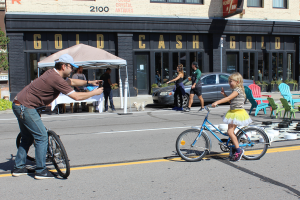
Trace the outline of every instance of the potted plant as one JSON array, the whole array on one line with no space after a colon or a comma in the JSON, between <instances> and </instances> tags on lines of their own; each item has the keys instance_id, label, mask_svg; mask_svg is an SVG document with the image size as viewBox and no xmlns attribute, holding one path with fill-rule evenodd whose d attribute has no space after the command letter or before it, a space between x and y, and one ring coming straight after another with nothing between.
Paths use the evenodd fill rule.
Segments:
<instances>
[{"instance_id":1,"label":"potted plant","mask_svg":"<svg viewBox=\"0 0 300 200\"><path fill-rule=\"evenodd\" d=\"M283 82L285 83L290 87L290 91L294 91L294 83L292 79L288 79Z\"/></svg>"},{"instance_id":2,"label":"potted plant","mask_svg":"<svg viewBox=\"0 0 300 200\"><path fill-rule=\"evenodd\" d=\"M293 91L298 91L298 84L297 80L293 80Z\"/></svg>"},{"instance_id":3,"label":"potted plant","mask_svg":"<svg viewBox=\"0 0 300 200\"><path fill-rule=\"evenodd\" d=\"M262 92L262 83L259 81L255 81L255 84L259 86L260 86Z\"/></svg>"},{"instance_id":4,"label":"potted plant","mask_svg":"<svg viewBox=\"0 0 300 200\"><path fill-rule=\"evenodd\" d=\"M281 80L277 80L276 82L275 80L275 84L274 87L276 92L278 92L280 90L278 89L279 85L283 82Z\"/></svg>"},{"instance_id":5,"label":"potted plant","mask_svg":"<svg viewBox=\"0 0 300 200\"><path fill-rule=\"evenodd\" d=\"M269 84L265 81L263 81L262 84L262 88L261 92L267 92L268 86Z\"/></svg>"},{"instance_id":6,"label":"potted plant","mask_svg":"<svg viewBox=\"0 0 300 200\"><path fill-rule=\"evenodd\" d=\"M119 87L117 83L115 83L111 85L112 92L114 97L119 97L120 96L119 91Z\"/></svg>"},{"instance_id":7,"label":"potted plant","mask_svg":"<svg viewBox=\"0 0 300 200\"><path fill-rule=\"evenodd\" d=\"M152 84L151 87L151 94L157 90L159 88L157 84Z\"/></svg>"},{"instance_id":8,"label":"potted plant","mask_svg":"<svg viewBox=\"0 0 300 200\"><path fill-rule=\"evenodd\" d=\"M274 92L278 90L278 86L276 84L276 81L271 81L271 92ZM276 87L274 86L276 85Z\"/></svg>"}]
</instances>

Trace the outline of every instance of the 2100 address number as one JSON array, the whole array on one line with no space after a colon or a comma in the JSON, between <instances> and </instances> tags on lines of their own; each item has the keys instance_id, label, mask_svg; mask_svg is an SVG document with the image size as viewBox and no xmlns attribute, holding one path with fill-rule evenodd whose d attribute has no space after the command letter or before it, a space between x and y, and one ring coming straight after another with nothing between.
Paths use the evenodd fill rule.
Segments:
<instances>
[{"instance_id":1,"label":"2100 address number","mask_svg":"<svg viewBox=\"0 0 300 200\"><path fill-rule=\"evenodd\" d=\"M100 7L96 6L90 6L90 12L104 12L102 11L107 12L109 12L109 7L105 6L106 7L98 6Z\"/></svg>"}]
</instances>

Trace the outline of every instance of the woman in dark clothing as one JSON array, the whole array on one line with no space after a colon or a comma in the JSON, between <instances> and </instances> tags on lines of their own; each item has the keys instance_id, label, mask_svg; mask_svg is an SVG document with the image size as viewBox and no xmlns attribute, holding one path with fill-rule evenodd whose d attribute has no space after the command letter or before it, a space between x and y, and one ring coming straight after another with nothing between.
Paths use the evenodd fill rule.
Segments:
<instances>
[{"instance_id":1,"label":"woman in dark clothing","mask_svg":"<svg viewBox=\"0 0 300 200\"><path fill-rule=\"evenodd\" d=\"M174 103L175 107L172 109L175 110L182 111L183 109L183 95L185 95L185 93L184 86L182 82L183 82L184 74L183 69L183 65L181 64L180 63L177 67L178 76L174 79L173 80L166 82L169 83L174 82L176 83L175 88L174 99ZM180 105L178 105L178 95L180 100Z\"/></svg>"}]
</instances>

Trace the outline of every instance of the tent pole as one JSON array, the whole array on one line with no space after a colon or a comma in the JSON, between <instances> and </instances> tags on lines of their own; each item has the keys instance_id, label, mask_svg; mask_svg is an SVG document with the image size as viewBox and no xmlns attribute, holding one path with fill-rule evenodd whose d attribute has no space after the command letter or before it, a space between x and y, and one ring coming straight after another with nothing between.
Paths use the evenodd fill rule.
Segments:
<instances>
[{"instance_id":1,"label":"tent pole","mask_svg":"<svg viewBox=\"0 0 300 200\"><path fill-rule=\"evenodd\" d=\"M131 106L130 95L130 89L128 81L128 75L127 64L126 67L126 72L127 80L128 90L129 100L130 112L132 112ZM127 98L127 95L126 96Z\"/></svg>"},{"instance_id":2,"label":"tent pole","mask_svg":"<svg viewBox=\"0 0 300 200\"><path fill-rule=\"evenodd\" d=\"M120 69L120 65L119 68L119 86L120 100L120 105L121 109L125 108L123 106L123 90L122 86L123 88L122 83Z\"/></svg>"},{"instance_id":3,"label":"tent pole","mask_svg":"<svg viewBox=\"0 0 300 200\"><path fill-rule=\"evenodd\" d=\"M129 86L128 82L128 78L127 65L126 66L126 76L125 80L124 95L124 112L122 113L118 113L118 115L126 115L131 114L133 113L128 113L127 110L127 98ZM130 112L131 110L131 104L130 106Z\"/></svg>"}]
</instances>

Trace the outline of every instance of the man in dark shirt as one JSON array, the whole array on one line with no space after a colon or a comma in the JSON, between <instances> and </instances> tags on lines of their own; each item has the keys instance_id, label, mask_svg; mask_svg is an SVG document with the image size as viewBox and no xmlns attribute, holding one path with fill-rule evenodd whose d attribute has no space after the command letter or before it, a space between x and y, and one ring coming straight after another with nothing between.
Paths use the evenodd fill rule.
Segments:
<instances>
[{"instance_id":1,"label":"man in dark shirt","mask_svg":"<svg viewBox=\"0 0 300 200\"><path fill-rule=\"evenodd\" d=\"M82 100L87 99L95 95L99 95L103 92L103 88L96 89L90 92L75 92L71 86L83 86L88 84L97 85L101 82L98 80L90 81L75 79L68 79L73 69L73 67L78 68L74 63L73 58L67 54L63 54L55 62L55 68L47 70L43 75L33 81L19 92L14 99L12 107L15 115L18 121L21 134L21 142L16 156L14 169L12 172L12 176L18 176L28 174L29 172L25 165L28 150L35 140L35 156L36 160L35 177L37 179L44 179L55 178L46 168L46 156L48 144L48 135L45 127L36 109L36 108L50 104L53 100L57 98L60 93L64 94L75 100Z\"/></svg>"},{"instance_id":2,"label":"man in dark shirt","mask_svg":"<svg viewBox=\"0 0 300 200\"><path fill-rule=\"evenodd\" d=\"M113 102L113 96L111 88L112 83L111 82L110 77L111 69L109 68L107 68L105 73L100 77L100 80L103 80L104 84L103 83L104 91L105 107L105 111L103 112L107 112L108 110L108 98L109 96L110 106L113 112L114 110L115 112L115 108Z\"/></svg>"},{"instance_id":3,"label":"man in dark shirt","mask_svg":"<svg viewBox=\"0 0 300 200\"><path fill-rule=\"evenodd\" d=\"M192 68L194 71L192 73L192 78L191 76L192 81L192 85L191 87L189 100L189 104L185 111L188 112L189 112L193 102L194 95L196 94L198 97L201 103L201 109L199 111L205 110L204 109L204 101L202 97L202 89L201 76L201 72L199 68L198 69L198 64L197 62L193 62L192 64Z\"/></svg>"}]
</instances>

